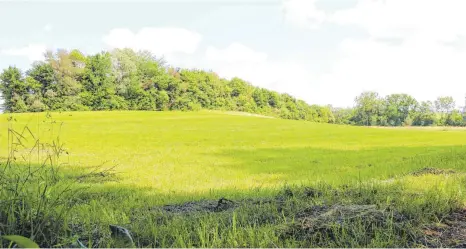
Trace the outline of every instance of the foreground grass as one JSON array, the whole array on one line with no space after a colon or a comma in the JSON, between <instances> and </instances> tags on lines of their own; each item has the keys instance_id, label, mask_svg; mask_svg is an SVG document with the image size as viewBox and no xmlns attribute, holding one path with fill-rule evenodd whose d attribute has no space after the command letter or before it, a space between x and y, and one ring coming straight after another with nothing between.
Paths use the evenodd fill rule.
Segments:
<instances>
[{"instance_id":1,"label":"foreground grass","mask_svg":"<svg viewBox=\"0 0 466 249\"><path fill-rule=\"evenodd\" d=\"M355 183L346 187L332 187L324 183L317 183L307 187L291 186L272 191L258 189L241 194L231 195L223 193L235 203L223 209L212 209L207 205L215 204L215 200L209 201L213 196L202 196L178 197L179 204L160 206L155 204L163 200L169 202L174 200L173 196L151 195L136 188L130 189L80 189L73 195L65 195L64 202L58 205L51 203L57 196L58 191L44 198L50 200L49 205L42 208L40 215L33 219L37 205L30 209L22 207L18 215L10 215L17 220L9 224L17 234L30 237L29 227L44 220L46 224L34 238L42 247L71 247L79 241L86 247L126 247L131 246L125 241L114 240L108 225L118 225L129 229L133 238L133 246L142 247L300 247L446 247L464 246L465 240L458 237L459 233L443 238L431 233L437 229L449 231L453 228L445 228L445 220L454 212L461 210L464 205L464 195L466 179L463 174L440 175L407 176L388 182L377 182ZM184 203L190 199L198 201ZM25 202L30 203L28 198L24 198Z\"/></svg>"},{"instance_id":2,"label":"foreground grass","mask_svg":"<svg viewBox=\"0 0 466 249\"><path fill-rule=\"evenodd\" d=\"M466 132L459 130L446 131L401 129L375 129L322 124L226 114L218 112L185 113L177 112L94 112L54 113L50 119L44 114L15 114L13 121L7 122L7 114L0 121L0 145L7 145L8 127L22 131L26 124L30 129L23 136L50 142L58 135L70 154L52 163L62 165L58 176L42 194L36 195L44 184L44 173L28 179L24 191L18 198L31 205L19 205L13 198L6 213L1 213L3 218L8 217L9 230L30 237L32 233L41 245L67 247L78 239L89 247L119 246L111 237L108 225L115 224L126 227L133 233L135 246L144 247L350 247L368 246L373 247L442 246L426 239L425 231L456 210L460 210L464 205L466 148L462 147L466 137ZM343 206L357 211L365 205L376 205L371 219L364 215L352 214L338 218L308 211L319 206L325 214L346 211L332 208ZM42 163L24 148L16 153L30 156L17 161L4 174L9 175L27 165L34 168ZM216 212L202 207L224 196L234 202L235 206ZM81 174L106 161L105 167L115 166L116 174ZM456 173L410 175L409 173L427 167L441 169L452 169ZM37 220L51 220L42 234L32 231ZM311 228L305 225L309 219L324 225ZM0 154L6 158L9 151L7 146L1 146ZM167 204L180 204L168 209L163 207ZM62 189L73 189L62 195ZM61 202L53 202L59 195ZM3 194L11 193L4 189Z\"/></svg>"}]
</instances>

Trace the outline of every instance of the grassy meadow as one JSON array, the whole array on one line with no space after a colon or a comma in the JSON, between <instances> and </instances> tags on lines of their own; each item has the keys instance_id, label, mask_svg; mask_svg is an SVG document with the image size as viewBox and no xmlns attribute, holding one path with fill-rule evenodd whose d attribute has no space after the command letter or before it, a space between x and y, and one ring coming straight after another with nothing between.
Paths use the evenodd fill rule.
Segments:
<instances>
[{"instance_id":1,"label":"grassy meadow","mask_svg":"<svg viewBox=\"0 0 466 249\"><path fill-rule=\"evenodd\" d=\"M0 115L0 156L6 164L11 148L11 129L20 133L25 146L15 152L15 169L8 169L5 173L19 169L23 166L38 167L45 159L33 144L37 141L46 142L59 138L67 152L55 164L60 165L60 180L53 181L50 193L31 197L36 189L41 189L39 179L37 185L25 183L24 201L37 198L31 209L23 208L19 216L31 220L30 211L38 219L45 216L56 221L57 226L41 227L46 233L33 232L30 220L26 227L19 218L12 222L17 229L9 231L34 238L40 245L66 247L79 240L87 247L106 247L117 246L107 226L115 223L132 231L135 247L326 247L455 246L458 241L447 243L434 232L444 219L464 206L466 185L466 129L386 129L312 123L214 111L175 112L116 111L112 112L76 112ZM43 198L53 199L64 186L82 172L91 172L97 166L101 169L111 169L111 174L77 181L71 188L75 191L66 198L71 201L52 206L52 202L44 202L40 208L48 207L41 216L35 206ZM208 208L222 196L236 203L215 213ZM346 223L328 218L336 212L342 214L350 212ZM312 222L326 225L321 227L305 226ZM11 207L3 215L11 217ZM372 221L362 214L371 213Z\"/></svg>"}]
</instances>

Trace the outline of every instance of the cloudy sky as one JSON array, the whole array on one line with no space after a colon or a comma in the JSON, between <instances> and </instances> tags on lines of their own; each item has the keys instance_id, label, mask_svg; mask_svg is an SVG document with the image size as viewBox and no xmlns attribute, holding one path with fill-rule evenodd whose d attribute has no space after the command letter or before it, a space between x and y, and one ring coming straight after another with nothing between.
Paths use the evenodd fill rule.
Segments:
<instances>
[{"instance_id":1,"label":"cloudy sky","mask_svg":"<svg viewBox=\"0 0 466 249\"><path fill-rule=\"evenodd\" d=\"M354 97L363 91L377 91L383 95L393 93L408 93L420 100L434 99L441 95L453 96L459 105L463 105L466 89L466 0L220 0L202 0L104 1L97 2L88 0L78 1L0 1L0 68L14 65L27 70L32 61L42 59L42 52L47 48L77 48L86 53L93 53L117 47L127 47L150 50L157 55L165 57L169 64L181 67L211 69L226 78L237 76L247 80L253 84L282 92L287 92L310 103L352 106Z\"/></svg>"}]
</instances>

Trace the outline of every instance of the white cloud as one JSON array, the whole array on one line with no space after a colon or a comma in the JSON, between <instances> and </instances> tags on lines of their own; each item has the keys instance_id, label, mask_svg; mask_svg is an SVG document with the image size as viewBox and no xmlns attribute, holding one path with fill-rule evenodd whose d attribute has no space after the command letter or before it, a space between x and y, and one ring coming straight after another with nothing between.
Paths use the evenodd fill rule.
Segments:
<instances>
[{"instance_id":1,"label":"white cloud","mask_svg":"<svg viewBox=\"0 0 466 249\"><path fill-rule=\"evenodd\" d=\"M407 1L391 0L359 0L355 7L337 11L331 15L318 8L316 4L317 0L283 0L282 5L285 19L297 25L311 27L318 27L326 22L344 25L356 25L362 27L373 37L406 37L415 36L442 41L451 41L456 39L460 35L466 35L465 22L466 24L466 16L463 11L466 7L466 1L460 0L411 0Z\"/></svg>"},{"instance_id":2,"label":"white cloud","mask_svg":"<svg viewBox=\"0 0 466 249\"><path fill-rule=\"evenodd\" d=\"M303 27L312 28L316 28L320 26L324 21L326 16L323 11L318 9L315 4L316 0L284 0L282 5L282 9L284 16L285 20L293 24Z\"/></svg>"},{"instance_id":3,"label":"white cloud","mask_svg":"<svg viewBox=\"0 0 466 249\"><path fill-rule=\"evenodd\" d=\"M45 45L41 44L30 44L24 47L16 48L2 49L0 50L0 54L10 55L17 56L24 56L28 58L31 61L43 60L44 58L44 52L45 54L47 48Z\"/></svg>"},{"instance_id":4,"label":"white cloud","mask_svg":"<svg viewBox=\"0 0 466 249\"><path fill-rule=\"evenodd\" d=\"M218 49L211 46L207 48L206 53L206 59L214 61L232 63L237 63L248 62L259 63L263 62L267 60L267 53L257 52L252 49L241 44L236 42L231 44L225 49Z\"/></svg>"},{"instance_id":5,"label":"white cloud","mask_svg":"<svg viewBox=\"0 0 466 249\"><path fill-rule=\"evenodd\" d=\"M347 93L351 92L352 96L366 90L377 91L383 95L399 92L411 94L420 100L432 100L441 95L451 95L457 100L458 104L463 104L463 100L465 91L464 82L466 82L466 72L463 68L466 63L466 52L452 47L441 46L436 43L422 42L409 40L401 46L392 46L372 40L355 40L350 39L343 41L340 47L343 57L336 62L331 73L322 77L321 82L330 92L332 88Z\"/></svg>"},{"instance_id":6,"label":"white cloud","mask_svg":"<svg viewBox=\"0 0 466 249\"><path fill-rule=\"evenodd\" d=\"M339 11L332 15L327 17L327 21L342 24L353 24L364 28L372 37L422 37L423 39L439 41L452 41L456 39L458 35L466 35L466 15L464 15L464 9L466 9L466 2L462 0L411 0L407 1L391 0L359 0L358 4L353 8Z\"/></svg>"},{"instance_id":7,"label":"white cloud","mask_svg":"<svg viewBox=\"0 0 466 249\"><path fill-rule=\"evenodd\" d=\"M211 69L223 77L230 79L234 77L238 77L250 82L254 85L282 92L289 93L299 98L304 99L308 96L310 84L312 77L304 64L296 62L284 61L274 61L269 59L266 53L256 51L240 43L235 42L224 48L209 47L206 51L207 68Z\"/></svg>"},{"instance_id":8,"label":"white cloud","mask_svg":"<svg viewBox=\"0 0 466 249\"><path fill-rule=\"evenodd\" d=\"M53 26L50 24L46 24L43 28L44 31L49 32L53 29Z\"/></svg>"},{"instance_id":9,"label":"white cloud","mask_svg":"<svg viewBox=\"0 0 466 249\"><path fill-rule=\"evenodd\" d=\"M195 52L199 44L202 39L201 35L195 32L180 28L143 28L135 33L128 29L113 29L106 35L103 38L104 43L111 48L131 48L137 50L148 50L159 56L176 53L182 53L191 54Z\"/></svg>"},{"instance_id":10,"label":"white cloud","mask_svg":"<svg viewBox=\"0 0 466 249\"><path fill-rule=\"evenodd\" d=\"M461 45L460 38L466 36L466 16L463 11L466 7L466 1L460 0L411 0L407 1L391 0L359 0L355 7L337 11L332 14L327 14L322 18L322 13L316 8L315 1L307 2L313 6L303 4L295 6L296 11L304 12L303 16L313 16L321 21L317 24L333 23L343 26L351 25L359 27L367 32L367 38L363 39L348 38L341 42L338 49L339 57L335 60L331 72L324 75L320 75L317 80L319 86L317 99L321 96L330 96L336 105L350 105L356 95L363 91L370 90L377 91L383 95L398 92L408 93L421 100L432 100L441 95L449 95L454 97L458 105L463 105L466 88L466 71L464 67L466 63L466 53L465 46L450 46L445 43L455 43ZM396 44L388 44L386 40L396 40Z\"/></svg>"}]
</instances>

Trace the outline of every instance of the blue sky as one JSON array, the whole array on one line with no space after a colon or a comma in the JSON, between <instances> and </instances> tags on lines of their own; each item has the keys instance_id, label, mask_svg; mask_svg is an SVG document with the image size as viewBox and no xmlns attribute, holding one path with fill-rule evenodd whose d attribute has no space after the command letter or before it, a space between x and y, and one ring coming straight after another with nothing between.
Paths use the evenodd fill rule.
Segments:
<instances>
[{"instance_id":1,"label":"blue sky","mask_svg":"<svg viewBox=\"0 0 466 249\"><path fill-rule=\"evenodd\" d=\"M70 49L77 48L86 53L93 53L118 47L127 47L150 50L157 55L165 57L169 64L182 67L210 69L227 78L237 76L249 81L254 85L289 93L312 104L331 104L335 106L352 106L354 97L363 91L377 91L383 95L393 93L408 93L420 100L432 100L441 95L453 96L459 105L463 105L466 91L466 18L466 0L356 0L215 0L96 1L4 1L0 1L0 68L15 65L26 70L32 61L42 59L43 50L61 48Z\"/></svg>"}]
</instances>

